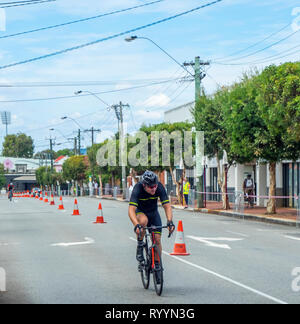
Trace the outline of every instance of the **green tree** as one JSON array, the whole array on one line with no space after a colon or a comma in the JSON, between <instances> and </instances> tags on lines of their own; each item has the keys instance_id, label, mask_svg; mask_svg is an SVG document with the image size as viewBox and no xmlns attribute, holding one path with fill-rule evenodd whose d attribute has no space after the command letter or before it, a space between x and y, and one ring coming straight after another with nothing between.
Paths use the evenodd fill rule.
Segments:
<instances>
[{"instance_id":1,"label":"green tree","mask_svg":"<svg viewBox=\"0 0 300 324\"><path fill-rule=\"evenodd\" d=\"M0 189L4 187L5 187L6 183L5 173L5 169L3 164L0 164Z\"/></svg>"},{"instance_id":2,"label":"green tree","mask_svg":"<svg viewBox=\"0 0 300 324\"><path fill-rule=\"evenodd\" d=\"M86 170L88 169L88 165L85 156L73 156L71 157L63 163L63 178L69 181L75 181L79 182L81 188L83 185L83 181L85 180L86 176Z\"/></svg>"},{"instance_id":3,"label":"green tree","mask_svg":"<svg viewBox=\"0 0 300 324\"><path fill-rule=\"evenodd\" d=\"M181 186L185 177L187 165L186 164L186 158L184 155L185 149L184 145L184 141L185 131L192 131L193 124L186 122L179 122L177 123L164 123L153 125L148 126L144 125L140 128L140 131L146 133L148 138L148 162L147 169L160 173L167 170L169 171L172 177L173 182L176 186L176 193L178 201L181 205L182 201L181 190ZM152 165L153 161L151 159L151 155L153 148L152 143L155 136L155 132L157 132L163 137L159 140L158 151L159 161L158 165ZM167 165L165 165L167 161L163 161L163 140L169 138L170 135L170 144L166 147L170 147L169 156L170 158ZM183 172L178 182L174 174L174 169L183 161ZM177 138L183 140L179 143L178 141L178 148L180 145L181 153L179 154L174 150L175 146L175 140L172 139L172 134ZM145 166L138 166L138 170L145 171ZM196 152L191 152L192 154Z\"/></svg>"},{"instance_id":4,"label":"green tree","mask_svg":"<svg viewBox=\"0 0 300 324\"><path fill-rule=\"evenodd\" d=\"M268 67L258 76L254 79L253 86L257 92L256 100L257 106L257 112L264 124L261 128L257 130L255 143L257 148L256 156L269 162L270 183L269 192L270 196L276 196L276 163L284 159L296 160L300 155L300 62L295 63L286 63L279 66L272 65ZM266 210L270 214L276 213L276 203L275 199L270 199Z\"/></svg>"},{"instance_id":5,"label":"green tree","mask_svg":"<svg viewBox=\"0 0 300 324\"><path fill-rule=\"evenodd\" d=\"M228 88L221 88L214 95L209 97L204 94L197 100L193 114L195 119L196 131L204 131L204 154L210 158L216 158L217 162L218 178L218 184L221 189L222 193L223 209L229 209L230 207L227 192L227 177L229 169L233 162L233 158L230 152L231 145L230 138L226 132L224 110L224 106L228 104L230 92ZM226 151L228 164L220 164Z\"/></svg>"},{"instance_id":6,"label":"green tree","mask_svg":"<svg viewBox=\"0 0 300 324\"><path fill-rule=\"evenodd\" d=\"M3 156L21 158L31 158L33 157L34 147L32 138L22 133L20 133L16 135L7 135L4 140L3 147Z\"/></svg>"}]
</instances>

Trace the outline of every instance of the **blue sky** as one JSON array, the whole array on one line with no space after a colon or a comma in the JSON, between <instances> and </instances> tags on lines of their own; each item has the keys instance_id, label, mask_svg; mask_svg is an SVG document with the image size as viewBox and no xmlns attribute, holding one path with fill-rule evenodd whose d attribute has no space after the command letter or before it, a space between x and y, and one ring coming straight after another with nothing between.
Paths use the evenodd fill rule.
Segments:
<instances>
[{"instance_id":1,"label":"blue sky","mask_svg":"<svg viewBox=\"0 0 300 324\"><path fill-rule=\"evenodd\" d=\"M159 81L172 80L168 83L98 95L110 105L122 102L130 104L131 109L125 109L124 113L129 132L136 130L141 123L157 123L163 121L163 111L194 100L194 86L192 82L174 80L185 76L185 72L160 50L148 41L140 39L130 43L124 41L124 36L71 52L34 62L0 70L0 111L6 110L12 112L12 123L9 127L9 133L24 132L34 138L37 152L48 148L50 132L49 128L56 128L51 133L58 143L66 142L65 137L73 137L77 128L76 124L70 120L62 121L61 116L71 116L85 129L93 127L102 129L102 134L98 135L97 142L117 130L117 121L113 111L107 111L106 106L93 96L86 96L57 100L6 102L9 101L71 96L79 89L98 93L139 86ZM145 29L133 34L152 39L180 62L190 62L197 56L212 62L203 81L203 85L208 93L213 93L219 86L228 85L239 79L243 73L254 67L261 69L269 64L299 60L300 36L300 2L292 0L283 1L273 0L224 0L219 3L178 18ZM166 0L153 5L106 17L63 27L0 40L0 66L25 60L100 39L172 16L210 2L210 0ZM132 0L122 0L100 1L59 0L53 2L23 7L5 8L6 30L0 30L0 37L19 32L85 18L146 3L152 1ZM263 42L234 56L228 56L261 41ZM90 145L90 135L86 134L82 145ZM5 134L5 128L1 124L0 135L1 143ZM67 82L73 86L56 86ZM42 83L48 86L42 87L31 86ZM72 147L72 143L65 143L64 147ZM3 85L13 85L13 87L3 87ZM264 39L275 32L271 38ZM276 42L279 43L265 49Z\"/></svg>"}]
</instances>

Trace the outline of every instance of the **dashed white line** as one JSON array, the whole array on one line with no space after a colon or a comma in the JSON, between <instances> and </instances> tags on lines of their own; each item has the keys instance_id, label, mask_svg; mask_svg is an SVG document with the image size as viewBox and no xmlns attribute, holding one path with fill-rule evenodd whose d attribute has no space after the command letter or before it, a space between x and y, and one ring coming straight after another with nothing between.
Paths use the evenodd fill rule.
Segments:
<instances>
[{"instance_id":1,"label":"dashed white line","mask_svg":"<svg viewBox=\"0 0 300 324\"><path fill-rule=\"evenodd\" d=\"M288 304L288 303L279 299L264 293L260 291L243 284L232 279L205 268L183 259L176 256L171 256L168 252L164 251L163 250L163 254L168 256L181 262L191 266L205 272L231 283L237 286L252 292L276 303L285 305ZM130 237L131 240L136 242L136 239Z\"/></svg>"}]
</instances>

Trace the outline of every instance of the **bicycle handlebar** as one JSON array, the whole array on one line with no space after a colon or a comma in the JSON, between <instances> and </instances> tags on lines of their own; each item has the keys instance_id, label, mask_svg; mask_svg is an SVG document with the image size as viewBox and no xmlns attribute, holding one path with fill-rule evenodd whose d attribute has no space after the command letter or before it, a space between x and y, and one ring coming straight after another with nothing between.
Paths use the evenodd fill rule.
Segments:
<instances>
[{"instance_id":1,"label":"bicycle handlebar","mask_svg":"<svg viewBox=\"0 0 300 324\"><path fill-rule=\"evenodd\" d=\"M169 226L153 226L155 225L148 227L142 227L143 229L148 230L155 230L160 229L169 228ZM169 232L168 238L170 238L173 233L174 232L170 233Z\"/></svg>"}]
</instances>

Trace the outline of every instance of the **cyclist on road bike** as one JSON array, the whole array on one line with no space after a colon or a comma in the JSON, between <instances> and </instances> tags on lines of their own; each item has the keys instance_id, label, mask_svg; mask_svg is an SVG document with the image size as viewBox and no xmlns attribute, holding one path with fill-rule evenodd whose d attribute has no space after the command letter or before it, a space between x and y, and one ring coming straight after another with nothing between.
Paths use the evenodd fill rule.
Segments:
<instances>
[{"instance_id":1,"label":"cyclist on road bike","mask_svg":"<svg viewBox=\"0 0 300 324\"><path fill-rule=\"evenodd\" d=\"M8 199L11 199L13 196L14 186L12 182L8 185Z\"/></svg>"},{"instance_id":2,"label":"cyclist on road bike","mask_svg":"<svg viewBox=\"0 0 300 324\"><path fill-rule=\"evenodd\" d=\"M168 228L171 234L175 229L173 222L173 215L171 205L166 191L163 185L159 182L156 174L150 171L146 171L143 175L140 182L136 184L133 189L129 205L129 217L134 226L134 230L137 235L137 252L136 257L138 262L144 261L143 252L143 240L145 232L142 227L158 226L162 226L161 218L158 209L158 199L160 199L166 215ZM157 230L155 233L155 242L162 253L161 236L161 230Z\"/></svg>"}]
</instances>

